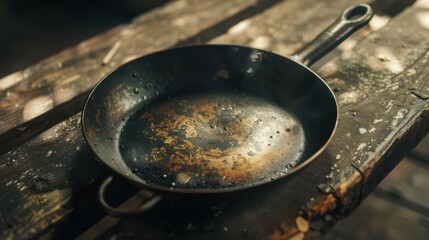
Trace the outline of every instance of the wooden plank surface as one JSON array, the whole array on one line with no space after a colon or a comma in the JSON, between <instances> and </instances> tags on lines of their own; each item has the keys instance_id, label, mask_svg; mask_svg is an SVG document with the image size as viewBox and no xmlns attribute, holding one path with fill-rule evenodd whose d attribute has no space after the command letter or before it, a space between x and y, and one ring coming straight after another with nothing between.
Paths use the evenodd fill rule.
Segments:
<instances>
[{"instance_id":1,"label":"wooden plank surface","mask_svg":"<svg viewBox=\"0 0 429 240\"><path fill-rule=\"evenodd\" d=\"M231 1L209 0L205 1L189 0L175 1L161 8L138 17L130 24L116 27L109 31L81 43L77 46L64 51L38 64L0 79L0 152L4 152L45 130L57 123L78 112L90 90L102 77L118 66L139 56L169 47L187 44L206 39L224 32L231 25L279 2L279 0L256 1L236 0ZM57 121L44 121L36 118L49 111ZM56 109L72 109L68 111L60 111ZM70 106L61 106L68 103Z\"/></svg>"},{"instance_id":2,"label":"wooden plank surface","mask_svg":"<svg viewBox=\"0 0 429 240\"><path fill-rule=\"evenodd\" d=\"M319 70L335 90L340 102L341 113L339 129L331 146L314 164L289 179L258 189L257 195L253 190L231 198L167 199L146 215L138 219L125 220L102 236L106 238L123 234L144 234L149 238L169 237L210 238L230 238L245 237L254 239L267 238L279 239L296 235L303 231L308 237L318 235L358 204L361 197L362 179L361 171L366 174L365 192L372 191L370 182L375 182L367 165L372 164L386 173L396 164L388 164L386 169L372 163L385 160L375 154L364 159L356 150L360 148L362 141L371 141L371 147L383 146L383 149L389 149L406 136L411 136L408 146L399 149L402 154L419 139L418 129L409 127L417 126L416 117L427 110L426 102L418 98L404 98L401 107L406 108L415 107L409 117L397 117L396 105L385 115L385 119L397 120L395 128L386 127L384 133L392 134L386 139L372 137L369 133L383 130L377 126L375 131L370 124L378 120L371 109L372 104L387 109L375 96L374 91L385 99L399 96L402 92L389 84L399 81L394 77L405 75L410 67L420 62L427 40L422 40L415 46L407 45L409 51L399 52L403 65L400 72L387 71L383 66L380 71L374 71L370 66L380 66L373 63L369 66L356 60L365 53L376 51L380 44L371 45L372 38L358 45L355 50L348 52L339 60ZM75 202L88 184L97 180L105 174L93 160L82 138L78 122L80 115L76 115L45 133L0 157L0 169L13 169L1 180L3 192L9 192L0 197L0 219L3 223L2 236L38 236L48 225L66 219L73 210ZM235 43L270 48L277 52L290 54L333 20L345 6L358 1L301 1L289 0L281 3L254 17L235 26L225 35L214 42ZM381 31L388 29L410 35L411 28L400 24L421 8L412 9ZM55 72L55 68L42 66L57 63L60 58L54 57L34 70L34 72ZM98 65L117 42L115 38L94 63ZM152 45L134 42L142 52L155 50ZM214 5L204 5L206 11L224 16L224 9L213 10ZM247 12L236 8L231 14L231 19L238 20L234 14ZM387 42L397 45L400 38L389 38ZM121 54L117 51L117 64L128 52ZM383 58L375 62L387 65L390 61ZM160 36L171 30L168 26L164 31L158 29ZM197 36L190 36L182 39L200 40ZM30 81L18 80L19 84L26 86ZM208 37L213 36L212 32L200 30ZM422 80L417 82L419 89L426 83ZM232 22L219 19L226 27ZM153 23L139 19L136 24ZM94 70L94 75L103 74L103 70ZM387 85L393 91L388 94L384 91ZM78 83L86 89L92 84ZM159 48L168 47L168 44L159 43ZM420 123L428 122L425 114ZM15 127L20 126L12 121L9 126ZM33 162L42 158L43 164ZM73 59L70 66L78 66ZM15 82L15 78L9 78L8 82ZM199 19L195 20L195 25L200 25ZM358 128L362 122L369 124ZM421 28L419 34L426 36ZM243 8L252 8L252 3ZM158 13L153 13L155 22ZM263 27L251 28L259 24ZM179 40L176 44L187 42Z\"/></svg>"},{"instance_id":3,"label":"wooden plank surface","mask_svg":"<svg viewBox=\"0 0 429 240\"><path fill-rule=\"evenodd\" d=\"M37 137L14 149L0 156L0 170L2 174L0 203L0 237L4 238L37 236L51 225L64 220L79 203L80 194L93 182L97 182L103 174L103 170L95 162L84 141L80 129L80 114L63 121L81 108L85 95L101 77L116 66L145 53L176 45L186 44L195 39L202 39L221 33L229 26L276 3L272 0L262 2L254 0L250 1L238 0L228 1L212 0L206 1L184 0L173 3L137 18L128 25L117 27L106 33L93 38L27 69L10 75L0 80L1 115L0 126L0 140L2 150L13 147L32 137ZM45 119L48 114L54 119ZM62 121L56 126L57 121Z\"/></svg>"},{"instance_id":4,"label":"wooden plank surface","mask_svg":"<svg viewBox=\"0 0 429 240\"><path fill-rule=\"evenodd\" d=\"M32 188L32 182L26 182L18 181L7 186L4 190L13 192L14 197L2 198L0 200L7 201L14 201L15 203L13 207L1 209L5 220L12 228L2 232L5 234L23 234L30 234L29 230L38 232L41 231L37 227L46 225L43 219L50 219L54 214L59 221L67 216L74 207L70 207L68 199L75 194L79 193L82 189L70 189L72 181L78 181L72 178L63 188L68 191L64 191L63 197L52 199L52 205L33 201L32 197L40 194ZM22 160L17 163L13 162L14 156L18 155L22 152L40 152L48 155L49 151L61 146L67 138L59 136L55 141L37 142L39 138L44 138L40 136L39 137L4 155L0 158L6 159L3 168L8 168L10 164L15 164L16 172L11 170L11 174L4 178L5 183L16 180L22 173L17 169L31 169L34 165L29 158L24 156ZM84 162L90 164L95 164L87 166L75 161L73 155L74 151L70 151L71 157L61 157L64 168L55 170L58 174L62 174L67 179L71 172L78 172L84 169L95 169L97 164L88 162L92 161L92 156L88 157L81 156L78 158L85 158ZM299 19L303 18L302 23L309 19L310 15L300 15L299 10L304 8L313 2L308 0L306 1L288 1L278 8L274 8L269 14L281 12L283 16L287 16L291 13L290 21L295 17ZM329 11L324 14L324 21L310 22L306 24L315 26L314 34L315 34L336 18L342 9L350 3L350 1L342 1L336 11ZM68 148L72 150L78 148L85 149L79 127L68 128L59 131L70 131L76 136L69 144ZM336 1L328 1L324 4L318 6L317 10L327 7L331 7L338 4ZM303 34L304 32L297 30L303 25L299 25L289 29L290 34ZM40 176L52 171L53 170L46 166L40 169ZM27 212L16 213L25 206L31 206L30 214ZM21 184L27 186L27 188L17 193L16 188L22 188ZM100 175L95 171L93 177L95 181L99 179ZM46 160L48 164L51 161L49 157L59 158L55 155L49 155ZM38 175L34 174L30 174L28 179L34 178L38 179ZM86 179L82 177L81 182L89 182L93 179ZM73 121L78 121L79 115L70 118ZM40 214L35 214L41 209L45 210ZM314 188L312 192L317 193L317 188ZM258 18L262 20L266 15ZM318 174L313 170L313 175ZM291 208L291 213L296 210ZM142 22L140 19L135 22ZM53 210L54 207L59 209ZM84 183L81 188L84 188ZM122 55L118 53L117 56Z\"/></svg>"},{"instance_id":5,"label":"wooden plank surface","mask_svg":"<svg viewBox=\"0 0 429 240\"><path fill-rule=\"evenodd\" d=\"M333 166L341 172L343 179L351 175L360 176L359 172L350 166L350 162L336 161L336 156L326 152L318 162L313 164L311 170L304 170L302 174L295 179L291 179L279 187L264 191L260 189L258 194L265 196L270 196L270 200L265 200L260 197L254 197L253 201L248 199L243 203L241 199L234 203L240 206L239 210L231 209L225 217L216 217L217 224L212 233L206 233L205 238L233 238L241 235L241 230L258 223L259 219L270 218L275 223L268 223L260 224L262 228L249 230L249 235L256 239L269 236L275 237L287 237L297 233L295 219L301 207L306 208L308 206L297 206L296 202L308 203L309 207L316 206L313 210L308 208L308 212L303 211L303 215L314 214L315 221L312 227L317 231L325 227L322 219L316 220L319 214L324 216L330 208L345 211L349 208L353 208L353 203L357 204L360 193L360 186L357 180L355 186L346 185L348 191L338 203L334 195L319 192L318 185L322 185L325 191L330 185L325 176L329 176ZM299 4L308 4L308 2L298 2L288 1L253 18L244 21L235 26L226 34L212 41L216 43L230 43L249 45L261 48L267 48L283 54L290 54L303 44L302 38L310 39L328 24L338 15L338 11L324 11L325 8L332 9L329 2L325 2L312 5L312 9L305 13L299 11L295 15L289 12L285 13L283 9L303 8ZM150 220L140 219L136 221L123 221L114 229L102 237L109 238L121 232L132 232L138 224L149 225L143 233L151 233L150 229L159 229L155 226L162 224L148 216ZM193 225L199 220L191 219L183 223L180 218L169 218L176 225L188 226L187 224ZM326 13L326 19L321 16L317 17L318 24L310 20L315 12ZM180 237L194 235L183 230L176 229ZM155 215L166 215L160 209ZM276 29L281 29L279 35L274 35ZM221 226L225 226L229 231L223 231ZM340 7L345 7L347 3L340 3ZM229 219L240 219L239 223ZM302 34L297 29L305 29ZM276 208L269 210L270 206L276 206ZM297 190L298 185L303 191ZM174 212L179 216L184 214ZM199 230L204 229L203 224ZM183 205L178 208L185 208ZM171 212L175 210L167 209ZM224 208L223 213L227 212Z\"/></svg>"},{"instance_id":6,"label":"wooden plank surface","mask_svg":"<svg viewBox=\"0 0 429 240\"><path fill-rule=\"evenodd\" d=\"M2 173L1 184L0 228L2 239L8 239L17 237L26 238L32 237L49 226L57 223L70 214L74 206L78 204L79 195L95 181L98 175L103 174L103 169L94 160L88 147L84 142L80 132L80 118L76 117L59 124L50 129L31 141L1 157L0 168ZM60 140L63 144L52 144Z\"/></svg>"},{"instance_id":7,"label":"wooden plank surface","mask_svg":"<svg viewBox=\"0 0 429 240\"><path fill-rule=\"evenodd\" d=\"M366 197L392 168L425 136L429 129L429 122L427 114L429 107L429 102L426 97L429 93L429 82L427 78L427 67L429 43L428 38L428 26L425 22L428 5L426 0L420 2L393 19L387 26L371 35L364 40L351 51L343 55L340 60L332 63L320 70L332 87L341 89L337 94L340 107L343 112L345 120L340 122L340 127L336 138L347 145L347 139L353 139L352 144L342 147L343 151L342 156L352 160L353 166L359 170L365 178L361 197Z\"/></svg>"},{"instance_id":8,"label":"wooden plank surface","mask_svg":"<svg viewBox=\"0 0 429 240\"><path fill-rule=\"evenodd\" d=\"M307 237L318 236L355 207L398 162L406 152L410 151L423 137L428 131L427 124L429 119L426 114L429 102L421 97L427 90L429 82L422 79L415 79L410 87L410 77L415 77L410 70L426 70L421 65L426 64L426 60L421 57L426 55L428 31L415 16L426 10L424 4L411 8L398 16L384 28L357 45L352 51L345 52L339 59L320 69L322 75L336 92L341 110L338 130L331 145L312 165L296 176L271 188L259 189L258 195L245 200L241 199L231 201L234 207L222 210L222 216L216 216L216 226L212 232L198 237L203 238L238 238L245 228L249 238L287 238L303 231ZM270 10L261 15L246 21L239 28L250 27L236 34L238 38L232 37L236 43L240 43L238 39L257 47L276 47L276 35L269 32L271 27L275 29L278 23L275 19L272 24L268 16L277 16ZM148 217L137 220L124 220L114 229L102 237L108 238L122 232L134 232L138 223L149 226L141 232L152 234L161 225L161 220L148 213ZM176 237L193 237L195 233L176 230ZM170 219L177 225L188 226L173 215ZM181 210L167 209L175 215L184 215ZM409 38L416 30L422 35L415 38ZM167 213L157 208L155 216ZM293 46L281 53L289 53L294 51ZM270 222L261 223L259 219L269 219ZM205 230L203 226L198 228L197 234ZM195 219L190 219L188 224L194 225ZM297 206L296 202L307 202L301 206ZM317 25L308 19L306 24ZM300 24L296 16L290 17ZM229 36L223 36L218 39L229 39ZM175 208L187 209L186 205ZM279 11L281 4L273 11ZM296 24L301 30L306 28ZM313 4L314 10L319 5ZM256 225L260 227L249 229ZM294 24L285 24L289 27ZM367 166L372 165L374 170Z\"/></svg>"}]
</instances>

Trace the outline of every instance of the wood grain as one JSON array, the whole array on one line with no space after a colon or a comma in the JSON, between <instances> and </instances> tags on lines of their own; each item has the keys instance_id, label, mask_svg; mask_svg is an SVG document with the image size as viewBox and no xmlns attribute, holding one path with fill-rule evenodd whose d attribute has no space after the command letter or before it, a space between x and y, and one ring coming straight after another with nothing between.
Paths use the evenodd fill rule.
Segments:
<instances>
[{"instance_id":1,"label":"wood grain","mask_svg":"<svg viewBox=\"0 0 429 240\"><path fill-rule=\"evenodd\" d=\"M66 104L81 107L83 101L95 84L106 74L124 63L143 55L166 48L204 41L206 39L223 33L228 27L277 3L279 0L258 1L254 0L249 1L241 0L226 1L216 0L201 1L193 0L183 0L174 2L136 18L129 24L115 27L107 32L94 37L43 61L38 64L0 79L0 152L4 152L38 134L42 128L46 129L78 112L76 108L68 112L56 111L57 107ZM57 122L39 123L37 128L27 122L47 112L56 116ZM9 143L10 139L15 139L15 144ZM26 129L24 134L21 129ZM76 96L85 96L80 98Z\"/></svg>"},{"instance_id":2,"label":"wood grain","mask_svg":"<svg viewBox=\"0 0 429 240\"><path fill-rule=\"evenodd\" d=\"M343 156L351 160L353 166L359 170L365 177L362 193L362 198L369 194L387 173L391 171L407 152L411 151L429 130L429 120L427 114L429 107L429 101L418 95L429 93L429 83L426 77L429 44L427 26L422 19L427 9L424 4L427 1L422 1L393 19L388 25L379 31L370 35L351 51L346 53L337 61L319 70L331 86L341 89L337 94L340 107L343 111L343 120L340 119L340 125L337 137L339 141L347 144L347 139L353 139L353 143L343 147ZM335 73L329 73L334 69Z\"/></svg>"},{"instance_id":3,"label":"wood grain","mask_svg":"<svg viewBox=\"0 0 429 240\"><path fill-rule=\"evenodd\" d=\"M377 33L373 34L350 51L345 51L341 58L326 65L319 71L336 91L340 106L339 128L331 145L312 165L288 179L230 197L167 198L146 215L138 218L124 220L100 237L105 238L133 235L150 238L183 237L191 238L234 239L245 237L251 239L282 239L304 233L308 237L320 237L321 232L327 231L334 223L356 207L362 197L369 193L382 178L398 161L389 151L397 156L405 154L423 135L427 121L427 102L409 91L419 90L419 94L425 94L428 82L422 77L414 82L416 90L404 90L401 84L411 83L407 75L410 68L418 65L415 74L424 73L425 58L428 35L413 16L423 9L419 6L408 10ZM1 237L27 237L38 236L49 228L56 234L53 226L71 215L86 187L106 174L94 161L81 136L78 114L13 150L0 156L0 169L11 169L1 180L0 216L2 222ZM309 1L287 0L234 26L224 35L217 38L214 42L242 44L271 49L282 54L290 54L315 35L337 17L342 9L355 1ZM117 40L117 29L109 45L93 61L100 64ZM143 44L135 51L153 51L156 46L167 47L168 43L157 43L156 39L152 39L149 45ZM213 10L215 6L204 2L201 11L222 14L225 9ZM394 56L375 55L380 47L387 46ZM154 24L156 17L162 10L158 10L151 21L139 19L135 20L135 24ZM109 61L120 63L120 56L129 56L126 50L122 55L117 53ZM71 59L69 64L75 71L79 61ZM401 48L404 36L408 36L407 48ZM121 47L139 43L121 41ZM102 75L103 71L97 68L92 76ZM34 72L52 70L39 66ZM165 36L166 32L158 28L153 31ZM17 85L7 87L14 88L29 81L20 80ZM56 58L45 61L52 64L59 62ZM380 111L389 109L380 120ZM414 31L419 31L415 39L410 37ZM380 42L385 33L390 37ZM391 31L401 36L387 34ZM374 153L365 156L372 149Z\"/></svg>"},{"instance_id":4,"label":"wood grain","mask_svg":"<svg viewBox=\"0 0 429 240\"><path fill-rule=\"evenodd\" d=\"M80 129L80 114L74 116L81 108L86 93L107 73L120 64L147 53L174 46L186 44L196 39L200 39L199 35L206 34L200 38L222 33L228 26L267 8L279 1L273 0L261 2L254 0L250 1L238 0L229 1L211 0L207 1L183 0L172 3L136 18L130 24L117 27L43 61L36 65L0 79L0 140L3 152L33 137L32 140L0 156L0 171L2 171L0 205L0 238L31 237L39 235L48 227L62 221L71 215L74 208L80 204L80 200L88 187L102 177L104 172L94 160L83 139Z\"/></svg>"}]
</instances>

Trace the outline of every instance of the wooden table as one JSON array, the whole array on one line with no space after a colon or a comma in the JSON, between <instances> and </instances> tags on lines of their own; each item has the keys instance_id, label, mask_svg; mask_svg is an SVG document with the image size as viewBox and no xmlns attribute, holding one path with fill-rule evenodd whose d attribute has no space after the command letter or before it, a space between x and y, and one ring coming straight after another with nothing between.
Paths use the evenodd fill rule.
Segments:
<instances>
[{"instance_id":1,"label":"wooden table","mask_svg":"<svg viewBox=\"0 0 429 240\"><path fill-rule=\"evenodd\" d=\"M0 79L0 238L61 237L78 237L163 239L167 238L212 239L255 239L318 238L338 221L352 212L397 164L429 131L429 1L421 0L406 9L413 1L377 0L370 1L336 0L321 1L311 0L205 0L181 0L175 1L136 18L129 24L117 27L30 67ZM161 49L197 43L224 43L246 45L270 50L283 55L290 55L333 21L346 6L358 2L372 3L378 16L369 27L359 32L332 54L313 67L334 90L339 102L340 114L338 130L327 150L308 167L289 178L231 198L186 198L166 199L145 215L121 220L105 216L98 204L96 194L100 181L110 173L97 162L83 138L80 127L80 113L85 99L96 82L115 67L139 56ZM112 202L129 206L135 206L143 193L120 181L113 189ZM379 24L383 19L389 22L380 28Z\"/></svg>"}]
</instances>

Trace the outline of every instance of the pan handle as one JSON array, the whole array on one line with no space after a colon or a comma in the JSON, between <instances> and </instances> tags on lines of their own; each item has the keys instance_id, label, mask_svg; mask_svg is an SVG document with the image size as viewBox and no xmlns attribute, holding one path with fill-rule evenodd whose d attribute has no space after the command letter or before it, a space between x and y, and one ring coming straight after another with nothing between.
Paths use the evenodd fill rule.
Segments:
<instances>
[{"instance_id":1,"label":"pan handle","mask_svg":"<svg viewBox=\"0 0 429 240\"><path fill-rule=\"evenodd\" d=\"M137 215L143 213L147 211L157 204L162 198L160 195L154 195L138 207L140 208L134 209L127 209L115 208L108 204L106 200L105 199L105 193L108 186L112 181L114 177L110 176L104 180L100 186L98 193L98 195L99 201L104 210L110 215L114 217L121 217Z\"/></svg>"},{"instance_id":2,"label":"pan handle","mask_svg":"<svg viewBox=\"0 0 429 240\"><path fill-rule=\"evenodd\" d=\"M373 15L373 10L368 4L358 4L345 9L338 19L320 34L312 41L303 47L294 54L293 58L305 65L310 66L336 47L353 33L367 24L371 19Z\"/></svg>"}]
</instances>

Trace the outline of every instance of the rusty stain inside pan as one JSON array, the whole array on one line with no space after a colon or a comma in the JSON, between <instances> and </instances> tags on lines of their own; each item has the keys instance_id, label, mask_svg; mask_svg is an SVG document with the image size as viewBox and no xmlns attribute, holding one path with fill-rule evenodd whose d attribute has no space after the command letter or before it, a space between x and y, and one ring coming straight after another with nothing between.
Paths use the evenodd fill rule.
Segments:
<instances>
[{"instance_id":1,"label":"rusty stain inside pan","mask_svg":"<svg viewBox=\"0 0 429 240\"><path fill-rule=\"evenodd\" d=\"M83 132L92 149L100 160L117 173L143 188L168 192L195 193L213 193L237 191L277 180L301 169L310 163L327 145L335 129L337 117L337 105L332 92L320 78L304 66L278 55L245 47L213 46L202 46L178 48L152 54L128 63L110 74L95 87L86 104L82 119Z\"/></svg>"},{"instance_id":2,"label":"rusty stain inside pan","mask_svg":"<svg viewBox=\"0 0 429 240\"><path fill-rule=\"evenodd\" d=\"M152 105L149 109L143 108L131 116L125 124L119 142L122 159L132 172L144 181L153 184L179 188L225 188L233 186L240 186L263 180L270 180L288 172L302 155L305 139L303 128L296 118L282 108L266 100L236 92L213 92L178 96Z\"/></svg>"}]
</instances>

